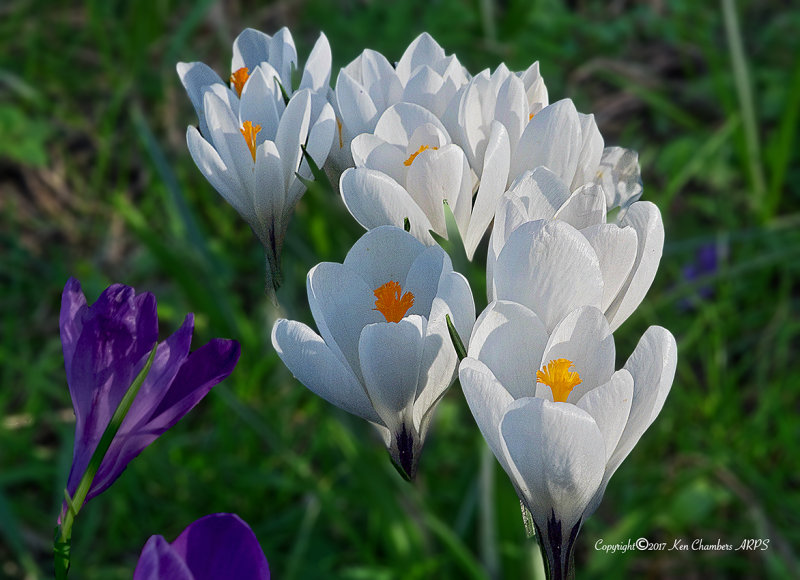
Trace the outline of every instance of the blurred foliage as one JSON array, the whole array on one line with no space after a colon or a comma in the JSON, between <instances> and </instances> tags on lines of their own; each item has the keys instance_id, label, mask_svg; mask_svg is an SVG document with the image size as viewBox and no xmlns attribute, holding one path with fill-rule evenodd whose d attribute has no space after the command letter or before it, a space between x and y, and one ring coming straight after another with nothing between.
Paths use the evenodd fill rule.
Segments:
<instances>
[{"instance_id":1,"label":"blurred foliage","mask_svg":"<svg viewBox=\"0 0 800 580\"><path fill-rule=\"evenodd\" d=\"M295 214L286 242L280 312L262 294L263 255L247 227L202 178L185 150L184 129L196 120L173 67L177 61L203 60L219 71L227 71L232 41L244 26L271 32L291 26L302 62L322 29L333 47L334 73L368 46L396 61L414 36L426 29L474 73L503 61L518 71L538 58L553 101L571 96L583 111L595 113L606 142L639 150L647 199L659 204L668 236L658 277L641 309L616 334L618 361L622 365L648 324L663 324L677 337L681 356L675 383L663 412L613 479L598 512L587 522L579 539L578 574L585 578L644 576L652 578L800 577L796 550L800 543L800 480L798 472L800 353L800 157L797 139L800 104L800 10L776 1L742 2L535 0L408 0L402 3L350 0L147 2L95 0L72 4L39 0L4 0L0 10L0 378L0 577L45 578L51 573L51 535L71 457L73 421L58 337L59 292L70 274L80 278L91 301L112 281L156 293L164 336L177 328L186 310L197 313L196 346L217 335L240 340L243 354L235 374L174 429L141 455L113 487L83 510L74 535L75 578L129 578L145 539L157 532L172 540L189 522L215 511L237 512L253 526L277 578L488 578L495 555L503 578L531 576L537 563L535 545L524 537L516 496L496 461L483 464L494 476L493 513L486 513L480 481L484 445L457 386L443 399L414 485L404 483L391 467L380 442L367 425L320 400L294 381L276 357L268 336L278 315L311 322L304 291L305 273L320 260L340 261L361 232L332 192L316 187L307 193ZM638 539L739 544L743 538L770 538L767 551L672 551L607 553L593 549L601 537L606 544ZM700 247L715 246L719 267L697 278L683 276ZM455 254L454 264L471 279L479 308L485 305L481 253L472 264Z\"/></svg>"}]
</instances>

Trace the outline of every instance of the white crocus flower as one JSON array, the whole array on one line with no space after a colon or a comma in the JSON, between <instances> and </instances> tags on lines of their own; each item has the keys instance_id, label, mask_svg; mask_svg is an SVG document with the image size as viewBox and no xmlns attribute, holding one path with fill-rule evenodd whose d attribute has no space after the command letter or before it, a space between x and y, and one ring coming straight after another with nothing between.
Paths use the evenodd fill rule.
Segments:
<instances>
[{"instance_id":1,"label":"white crocus flower","mask_svg":"<svg viewBox=\"0 0 800 580\"><path fill-rule=\"evenodd\" d=\"M458 332L467 337L475 320L474 304L468 283L462 275L453 271L449 257L439 246L427 247L402 229L385 226L367 232L351 249L343 263L320 263L309 272L307 280L308 300L319 334L300 322L281 319L272 328L272 342L279 356L296 378L308 388L331 403L378 426L394 462L407 477L413 478L434 408L455 377L457 356L450 339L445 316L449 314Z\"/></svg>"},{"instance_id":2,"label":"white crocus flower","mask_svg":"<svg viewBox=\"0 0 800 580\"><path fill-rule=\"evenodd\" d=\"M238 115L239 98L249 77L259 68L268 80L277 79L287 97L293 96L292 73L297 67L298 58L291 32L285 27L272 36L253 29L244 29L234 41L230 78L225 81L212 69L202 62L178 63L177 71L198 116L200 131L205 137L208 133L205 118L204 96L205 90L211 90L231 106L232 110ZM307 89L312 93L312 118L317 119L327 99L331 70L331 50L326 36L321 33L305 65L298 90ZM282 92L277 91L275 105L280 113L284 105ZM271 101L263 106L273 106Z\"/></svg>"},{"instance_id":3,"label":"white crocus flower","mask_svg":"<svg viewBox=\"0 0 800 580\"><path fill-rule=\"evenodd\" d=\"M400 103L389 108L381 117L374 132L359 135L351 142L356 168L347 170L341 177L340 189L347 208L360 224L368 229L387 224L402 226L407 218L414 236L429 245L435 243L428 230L447 238L444 202L448 203L452 211L469 260L493 217L495 208L504 188L509 159L508 138L501 124L495 122L492 137L487 150L487 169L473 206L473 193L476 182L463 151L450 141L448 133L435 115L418 104Z\"/></svg>"},{"instance_id":4,"label":"white crocus flower","mask_svg":"<svg viewBox=\"0 0 800 580\"><path fill-rule=\"evenodd\" d=\"M621 207L622 213L632 204L639 200L643 192L641 176L637 152L632 150L619 147L606 147L603 152L594 182L602 186L606 196L606 205L608 210Z\"/></svg>"},{"instance_id":5,"label":"white crocus flower","mask_svg":"<svg viewBox=\"0 0 800 580\"><path fill-rule=\"evenodd\" d=\"M469 79L469 74L454 55L446 56L443 48L427 33L422 33L409 46L394 68L382 54L368 49L340 71L331 98L337 119L338 131L331 153L331 160L339 172L353 165L350 145L353 138L362 133L372 133L384 112L393 105L402 102L414 103L424 107L440 118L457 92Z\"/></svg>"},{"instance_id":6,"label":"white crocus flower","mask_svg":"<svg viewBox=\"0 0 800 580\"><path fill-rule=\"evenodd\" d=\"M273 37L248 28L234 42L232 88L228 88L204 63L178 63L178 72L198 113L200 129L190 126L187 130L187 144L196 165L212 185L248 223L265 249L267 264L265 289L272 297L280 282L280 255L290 216L306 187L300 178L309 179L313 176L300 146L306 146L308 155L321 167L326 160L335 131L335 120L332 108L326 101L323 87L327 87L330 71L330 47L322 34L307 63L299 90L291 91L290 76L297 59L291 36L285 28ZM292 96L286 103L283 90Z\"/></svg>"},{"instance_id":7,"label":"white crocus flower","mask_svg":"<svg viewBox=\"0 0 800 580\"><path fill-rule=\"evenodd\" d=\"M512 160L519 141L528 123L548 103L547 91L538 69L538 63L534 63L528 70L514 75L503 63L491 74L486 70L475 76L462 90L457 98L453 100L444 118L445 124L454 139L466 152L470 165L480 178L483 174L483 169L491 164L485 159L488 145L491 141L494 123L499 122L507 134Z\"/></svg>"},{"instance_id":8,"label":"white crocus flower","mask_svg":"<svg viewBox=\"0 0 800 580\"><path fill-rule=\"evenodd\" d=\"M618 222L606 223L605 196L601 185L585 184L573 191L551 171L543 167L523 173L504 195L499 204L487 252L487 299L508 299L532 305L539 300L539 309L551 301L557 303L563 297L575 294L574 299L563 303L555 314L546 318L551 326L570 309L586 304L594 305L605 313L613 331L619 327L633 312L640 303L654 280L663 250L664 234L663 223L658 208L650 202L634 202ZM547 288L558 287L558 279L565 271L563 266L577 260L585 263L567 274L574 277L573 288L568 292L551 293ZM558 227L539 220L557 220L564 223ZM539 239L545 248L552 249L552 253L540 251Z\"/></svg>"},{"instance_id":9,"label":"white crocus flower","mask_svg":"<svg viewBox=\"0 0 800 580\"><path fill-rule=\"evenodd\" d=\"M547 555L551 578L569 578L575 539L583 522L598 506L611 476L659 413L673 382L678 352L672 334L657 325L649 328L622 369L615 372L615 349L613 336L602 311L588 305L570 312L548 333L545 322L526 306L515 302L495 301L479 316L470 339L468 355L460 365L459 376L465 398L486 441L511 480L521 500L532 514L539 540Z\"/></svg>"}]
</instances>

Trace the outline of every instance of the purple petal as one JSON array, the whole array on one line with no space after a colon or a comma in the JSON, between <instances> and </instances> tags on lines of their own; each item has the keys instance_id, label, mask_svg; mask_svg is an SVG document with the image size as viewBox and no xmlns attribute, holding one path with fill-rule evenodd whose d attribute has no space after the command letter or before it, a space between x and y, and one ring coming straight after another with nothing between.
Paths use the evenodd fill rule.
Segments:
<instances>
[{"instance_id":1,"label":"purple petal","mask_svg":"<svg viewBox=\"0 0 800 580\"><path fill-rule=\"evenodd\" d=\"M151 415L155 418L147 424L147 429L163 432L173 425L205 396L211 388L230 375L237 363L240 355L240 347L238 341L225 339L214 339L189 355L159 406Z\"/></svg>"},{"instance_id":2,"label":"purple petal","mask_svg":"<svg viewBox=\"0 0 800 580\"><path fill-rule=\"evenodd\" d=\"M93 305L80 311L81 324L66 324L68 339L65 348L67 377L76 417L75 446L67 488L71 494L75 491L93 453L116 408L133 380L143 367L147 356L157 338L156 299L148 293L137 296L132 288L116 283L107 288ZM80 288L79 283L70 281L65 292L68 302L65 310L62 304L63 318L68 318L72 304L80 304L80 299L76 295Z\"/></svg>"},{"instance_id":3,"label":"purple petal","mask_svg":"<svg viewBox=\"0 0 800 580\"><path fill-rule=\"evenodd\" d=\"M194 324L194 315L190 313L186 317L181 327L163 342L159 344L150 370L121 427L121 433L126 433L134 431L143 425L151 418L166 394L189 354Z\"/></svg>"},{"instance_id":4,"label":"purple petal","mask_svg":"<svg viewBox=\"0 0 800 580\"><path fill-rule=\"evenodd\" d=\"M189 355L177 371L171 383L163 385L164 392L156 408L156 400L150 401L153 405L138 414L146 417L147 421L139 421L131 428L127 426L127 417L122 428L113 441L95 477L86 501L103 492L118 478L130 462L148 446L192 409L213 387L231 373L239 358L240 346L235 340L213 339L208 344ZM173 337L181 335L192 321L188 316L183 327Z\"/></svg>"},{"instance_id":5,"label":"purple petal","mask_svg":"<svg viewBox=\"0 0 800 580\"><path fill-rule=\"evenodd\" d=\"M221 513L206 516L189 525L172 544L174 551L182 557L194 575L195 580L215 580L221 578L235 578L239 580L268 580L270 575L267 561L255 535L247 524L236 515Z\"/></svg>"},{"instance_id":6,"label":"purple petal","mask_svg":"<svg viewBox=\"0 0 800 580\"><path fill-rule=\"evenodd\" d=\"M60 318L60 333L67 377L71 374L71 367L76 345L83 326L83 319L86 309L86 300L79 281L73 277L68 280L64 288L62 295Z\"/></svg>"},{"instance_id":7,"label":"purple petal","mask_svg":"<svg viewBox=\"0 0 800 580\"><path fill-rule=\"evenodd\" d=\"M182 558L161 535L152 535L146 543L142 551L133 576L133 580L194 580L192 573Z\"/></svg>"}]
</instances>

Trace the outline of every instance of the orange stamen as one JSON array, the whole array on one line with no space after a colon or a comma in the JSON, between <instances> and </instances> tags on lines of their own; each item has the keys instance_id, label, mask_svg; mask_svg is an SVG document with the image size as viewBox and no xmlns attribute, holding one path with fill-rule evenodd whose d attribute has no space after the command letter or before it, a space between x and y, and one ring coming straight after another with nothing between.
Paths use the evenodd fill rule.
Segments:
<instances>
[{"instance_id":1,"label":"orange stamen","mask_svg":"<svg viewBox=\"0 0 800 580\"><path fill-rule=\"evenodd\" d=\"M529 114L529 121L532 120L532 119L535 115L536 114L532 112L532 113Z\"/></svg>"},{"instance_id":2,"label":"orange stamen","mask_svg":"<svg viewBox=\"0 0 800 580\"><path fill-rule=\"evenodd\" d=\"M398 322L402 320L406 313L414 304L414 294L408 291L403 294L400 284L394 281L390 281L374 290L374 294L376 298L374 310L381 312L384 316L387 322Z\"/></svg>"},{"instance_id":3,"label":"orange stamen","mask_svg":"<svg viewBox=\"0 0 800 580\"><path fill-rule=\"evenodd\" d=\"M410 155L408 159L403 162L406 167L411 166L416 157L422 152L431 148L427 145L422 145L417 151ZM433 150L438 150L438 147L432 147Z\"/></svg>"},{"instance_id":4,"label":"orange stamen","mask_svg":"<svg viewBox=\"0 0 800 580\"><path fill-rule=\"evenodd\" d=\"M261 129L261 125L253 126L250 121L244 121L243 126L240 130L249 148L254 162L256 161L256 135Z\"/></svg>"},{"instance_id":5,"label":"orange stamen","mask_svg":"<svg viewBox=\"0 0 800 580\"><path fill-rule=\"evenodd\" d=\"M341 150L343 147L342 123L340 119L336 118L336 119L338 134L339 146Z\"/></svg>"},{"instance_id":6,"label":"orange stamen","mask_svg":"<svg viewBox=\"0 0 800 580\"><path fill-rule=\"evenodd\" d=\"M578 373L568 369L573 365L572 361L562 358L552 360L536 373L537 378L537 382L550 386L554 402L566 402L569 395L574 388L576 386L582 382Z\"/></svg>"},{"instance_id":7,"label":"orange stamen","mask_svg":"<svg viewBox=\"0 0 800 580\"><path fill-rule=\"evenodd\" d=\"M230 77L230 82L233 84L238 96L240 97L244 86L249 77L249 69L246 67L241 67L232 73Z\"/></svg>"}]
</instances>

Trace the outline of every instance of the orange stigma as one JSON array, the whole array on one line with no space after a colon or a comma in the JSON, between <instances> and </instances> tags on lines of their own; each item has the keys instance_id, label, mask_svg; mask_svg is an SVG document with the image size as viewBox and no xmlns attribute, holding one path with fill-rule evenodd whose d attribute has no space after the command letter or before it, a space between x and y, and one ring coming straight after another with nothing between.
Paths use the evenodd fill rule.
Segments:
<instances>
[{"instance_id":1,"label":"orange stigma","mask_svg":"<svg viewBox=\"0 0 800 580\"><path fill-rule=\"evenodd\" d=\"M408 159L403 162L406 167L411 166L416 157L421 153L426 150L431 149L428 145L422 145L417 151L410 155ZM438 150L438 147L432 147L433 150Z\"/></svg>"},{"instance_id":2,"label":"orange stigma","mask_svg":"<svg viewBox=\"0 0 800 580\"><path fill-rule=\"evenodd\" d=\"M250 121L244 121L242 128L240 130L251 153L254 163L256 160L256 135L261 129L261 125L255 125L254 127Z\"/></svg>"},{"instance_id":3,"label":"orange stigma","mask_svg":"<svg viewBox=\"0 0 800 580\"><path fill-rule=\"evenodd\" d=\"M571 360L560 358L551 361L542 367L542 370L536 371L537 383L541 383L550 387L553 395L554 402L566 402L569 395L574 388L576 386L582 382L578 373L569 369L573 364Z\"/></svg>"},{"instance_id":4,"label":"orange stigma","mask_svg":"<svg viewBox=\"0 0 800 580\"><path fill-rule=\"evenodd\" d=\"M389 281L373 291L376 298L374 310L381 312L384 316L387 322L398 322L402 320L406 313L414 304L414 294L408 291L403 294L400 284L394 281Z\"/></svg>"},{"instance_id":5,"label":"orange stigma","mask_svg":"<svg viewBox=\"0 0 800 580\"><path fill-rule=\"evenodd\" d=\"M246 67L241 67L232 73L230 77L230 82L233 84L238 96L240 97L245 84L249 77L249 69Z\"/></svg>"}]
</instances>

